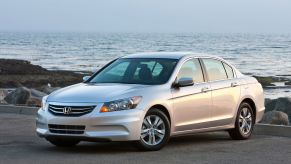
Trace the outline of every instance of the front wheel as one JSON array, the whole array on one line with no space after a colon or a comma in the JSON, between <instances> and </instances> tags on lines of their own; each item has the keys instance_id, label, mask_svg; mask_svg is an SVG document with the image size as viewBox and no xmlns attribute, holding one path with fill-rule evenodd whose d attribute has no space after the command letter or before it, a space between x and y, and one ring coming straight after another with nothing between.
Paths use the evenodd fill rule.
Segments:
<instances>
[{"instance_id":1,"label":"front wheel","mask_svg":"<svg viewBox=\"0 0 291 164\"><path fill-rule=\"evenodd\" d=\"M77 145L80 141L75 139L73 139L67 138L69 139L61 138L46 138L46 140L47 140L52 144L58 147L69 147Z\"/></svg>"},{"instance_id":2,"label":"front wheel","mask_svg":"<svg viewBox=\"0 0 291 164\"><path fill-rule=\"evenodd\" d=\"M143 121L143 123L141 129L140 140L136 142L136 145L139 149L149 151L155 151L159 150L168 142L170 135L170 124L169 120L165 114L161 111L157 109L151 109L146 115Z\"/></svg>"},{"instance_id":3,"label":"front wheel","mask_svg":"<svg viewBox=\"0 0 291 164\"><path fill-rule=\"evenodd\" d=\"M248 103L244 102L240 105L240 106L238 110L237 117L236 116L235 128L230 130L229 131L229 135L230 135L232 139L239 140L249 139L252 133L255 121L255 120L252 108Z\"/></svg>"}]
</instances>

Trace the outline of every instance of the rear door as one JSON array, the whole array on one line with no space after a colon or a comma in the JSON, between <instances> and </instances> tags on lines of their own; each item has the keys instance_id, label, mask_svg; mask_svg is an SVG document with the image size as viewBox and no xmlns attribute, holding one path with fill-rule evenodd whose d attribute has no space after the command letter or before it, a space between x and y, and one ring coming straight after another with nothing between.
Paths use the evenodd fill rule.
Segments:
<instances>
[{"instance_id":1,"label":"rear door","mask_svg":"<svg viewBox=\"0 0 291 164\"><path fill-rule=\"evenodd\" d=\"M212 97L212 103L211 116L212 120L209 125L212 127L228 125L232 124L233 119L236 115L236 111L240 96L240 86L239 82L235 77L234 71L233 71L232 67L222 61L215 59L209 58L202 59L207 75L211 87Z\"/></svg>"}]
</instances>

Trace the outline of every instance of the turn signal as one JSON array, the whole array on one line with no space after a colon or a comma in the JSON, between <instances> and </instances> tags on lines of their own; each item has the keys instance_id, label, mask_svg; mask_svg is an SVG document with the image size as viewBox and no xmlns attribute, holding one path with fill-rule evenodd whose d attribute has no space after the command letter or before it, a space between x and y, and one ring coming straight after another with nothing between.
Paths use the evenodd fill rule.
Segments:
<instances>
[{"instance_id":1,"label":"turn signal","mask_svg":"<svg viewBox=\"0 0 291 164\"><path fill-rule=\"evenodd\" d=\"M109 110L106 106L102 106L101 110L99 111L102 112L108 112Z\"/></svg>"}]
</instances>

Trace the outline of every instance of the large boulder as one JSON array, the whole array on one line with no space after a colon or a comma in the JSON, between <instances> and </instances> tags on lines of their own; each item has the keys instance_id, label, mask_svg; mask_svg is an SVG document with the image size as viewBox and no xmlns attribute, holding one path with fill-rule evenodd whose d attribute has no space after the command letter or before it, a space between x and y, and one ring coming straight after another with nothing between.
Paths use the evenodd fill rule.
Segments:
<instances>
[{"instance_id":1,"label":"large boulder","mask_svg":"<svg viewBox=\"0 0 291 164\"><path fill-rule=\"evenodd\" d=\"M4 99L7 103L12 104L27 104L27 103L29 99L31 94L30 95L30 90L28 88L24 87L22 87L15 89L16 90L10 92Z\"/></svg>"},{"instance_id":2,"label":"large boulder","mask_svg":"<svg viewBox=\"0 0 291 164\"><path fill-rule=\"evenodd\" d=\"M61 89L61 87L53 87L47 86L43 86L37 89L39 89L39 90L47 94L49 94L59 89Z\"/></svg>"},{"instance_id":3,"label":"large boulder","mask_svg":"<svg viewBox=\"0 0 291 164\"><path fill-rule=\"evenodd\" d=\"M35 89L30 89L31 96L30 97L27 103L28 105L33 106L41 106L42 100L43 97L47 95L47 94L42 92Z\"/></svg>"},{"instance_id":4,"label":"large boulder","mask_svg":"<svg viewBox=\"0 0 291 164\"><path fill-rule=\"evenodd\" d=\"M266 99L265 103L266 111L266 112L274 110L279 111L281 111L285 113L291 118L291 98L286 97L282 97L280 98L271 100Z\"/></svg>"},{"instance_id":5,"label":"large boulder","mask_svg":"<svg viewBox=\"0 0 291 164\"><path fill-rule=\"evenodd\" d=\"M272 110L274 111L270 111L265 113L261 122L262 123L268 124L285 125L289 125L289 121L288 116L286 113L280 111Z\"/></svg>"},{"instance_id":6,"label":"large boulder","mask_svg":"<svg viewBox=\"0 0 291 164\"><path fill-rule=\"evenodd\" d=\"M8 95L8 91L6 90L2 90L1 88L0 93L0 104L7 104L7 102L3 99Z\"/></svg>"},{"instance_id":7,"label":"large boulder","mask_svg":"<svg viewBox=\"0 0 291 164\"><path fill-rule=\"evenodd\" d=\"M4 100L4 98L8 95L8 91L6 90L0 89L0 101Z\"/></svg>"}]
</instances>

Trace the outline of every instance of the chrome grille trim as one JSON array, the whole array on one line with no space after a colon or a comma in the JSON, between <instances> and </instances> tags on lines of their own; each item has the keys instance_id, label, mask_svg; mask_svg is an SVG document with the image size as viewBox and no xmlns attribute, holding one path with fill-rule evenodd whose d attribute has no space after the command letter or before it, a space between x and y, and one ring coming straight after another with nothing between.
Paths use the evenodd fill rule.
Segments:
<instances>
[{"instance_id":1,"label":"chrome grille trim","mask_svg":"<svg viewBox=\"0 0 291 164\"><path fill-rule=\"evenodd\" d=\"M69 106L61 105L55 105L49 104L48 111L54 115L59 116L81 116L89 113L93 111L93 109L97 106L73 106L67 105ZM64 111L63 111L65 107L68 107L72 110L68 113L64 113Z\"/></svg>"},{"instance_id":2,"label":"chrome grille trim","mask_svg":"<svg viewBox=\"0 0 291 164\"><path fill-rule=\"evenodd\" d=\"M53 124L49 124L48 127L49 127L49 131L52 133L61 134L83 134L85 129L85 126L83 125L63 125Z\"/></svg>"}]
</instances>

